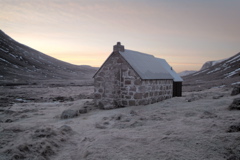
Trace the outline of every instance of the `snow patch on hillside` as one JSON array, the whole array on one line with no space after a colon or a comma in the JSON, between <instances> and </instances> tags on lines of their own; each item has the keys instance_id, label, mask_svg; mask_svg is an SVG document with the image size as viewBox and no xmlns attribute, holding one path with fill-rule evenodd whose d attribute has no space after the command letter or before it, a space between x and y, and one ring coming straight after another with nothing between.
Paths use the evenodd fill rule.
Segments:
<instances>
[{"instance_id":1,"label":"snow patch on hillside","mask_svg":"<svg viewBox=\"0 0 240 160\"><path fill-rule=\"evenodd\" d=\"M193 76L200 74L209 70L208 67L207 69L201 70L193 74Z\"/></svg>"},{"instance_id":2,"label":"snow patch on hillside","mask_svg":"<svg viewBox=\"0 0 240 160\"><path fill-rule=\"evenodd\" d=\"M220 59L222 60L212 61L212 66L213 66L226 60L227 59Z\"/></svg>"},{"instance_id":3,"label":"snow patch on hillside","mask_svg":"<svg viewBox=\"0 0 240 160\"><path fill-rule=\"evenodd\" d=\"M226 60L227 59L220 59L222 60L210 61L205 62L200 70L203 70L211 67L222 62Z\"/></svg>"},{"instance_id":4,"label":"snow patch on hillside","mask_svg":"<svg viewBox=\"0 0 240 160\"><path fill-rule=\"evenodd\" d=\"M227 76L224 78L228 78L231 77L236 74L237 74L239 70L240 73L240 68L237 69L229 73L225 74Z\"/></svg>"},{"instance_id":5,"label":"snow patch on hillside","mask_svg":"<svg viewBox=\"0 0 240 160\"><path fill-rule=\"evenodd\" d=\"M225 61L225 65L227 63L233 62L231 63L238 61L240 59L240 55L239 55L235 57L230 59L226 62ZM234 61L235 60L237 61Z\"/></svg>"},{"instance_id":6,"label":"snow patch on hillside","mask_svg":"<svg viewBox=\"0 0 240 160\"><path fill-rule=\"evenodd\" d=\"M221 70L221 68L216 68L213 70L206 73L208 74Z\"/></svg>"},{"instance_id":7,"label":"snow patch on hillside","mask_svg":"<svg viewBox=\"0 0 240 160\"><path fill-rule=\"evenodd\" d=\"M3 49L4 48L0 48L0 50L6 53L8 53L8 51Z\"/></svg>"},{"instance_id":8,"label":"snow patch on hillside","mask_svg":"<svg viewBox=\"0 0 240 160\"><path fill-rule=\"evenodd\" d=\"M0 58L0 60L5 62L11 64L11 63L4 59Z\"/></svg>"},{"instance_id":9,"label":"snow patch on hillside","mask_svg":"<svg viewBox=\"0 0 240 160\"><path fill-rule=\"evenodd\" d=\"M240 82L236 82L234 83L230 84L232 85L236 85L240 84Z\"/></svg>"}]
</instances>

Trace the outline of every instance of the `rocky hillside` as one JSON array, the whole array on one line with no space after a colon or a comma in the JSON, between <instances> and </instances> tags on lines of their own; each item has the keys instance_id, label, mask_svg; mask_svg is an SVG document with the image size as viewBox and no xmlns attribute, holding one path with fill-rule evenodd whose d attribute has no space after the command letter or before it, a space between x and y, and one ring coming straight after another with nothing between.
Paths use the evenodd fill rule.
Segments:
<instances>
[{"instance_id":1,"label":"rocky hillside","mask_svg":"<svg viewBox=\"0 0 240 160\"><path fill-rule=\"evenodd\" d=\"M93 67L87 66L79 66L70 64L56 59L31 48L20 43L14 40L10 37L0 30L0 69L1 67L0 74L0 81L13 80L32 80L61 79L86 79L91 78L94 73L95 73L97 69Z\"/></svg>"},{"instance_id":2,"label":"rocky hillside","mask_svg":"<svg viewBox=\"0 0 240 160\"><path fill-rule=\"evenodd\" d=\"M187 86L185 85L195 84L200 86L204 84L205 85L211 86L230 85L236 83L240 81L240 51L239 53L231 57L224 60L218 61L211 61L211 66L210 64L207 68L205 64L205 68L204 65L201 70L189 75L183 77L184 81L184 85Z\"/></svg>"}]
</instances>

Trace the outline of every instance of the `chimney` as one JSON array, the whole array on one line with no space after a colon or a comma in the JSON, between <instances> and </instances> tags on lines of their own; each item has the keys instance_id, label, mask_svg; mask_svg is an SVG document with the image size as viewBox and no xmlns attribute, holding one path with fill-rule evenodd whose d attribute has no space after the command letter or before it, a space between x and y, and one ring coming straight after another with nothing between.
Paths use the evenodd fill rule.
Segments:
<instances>
[{"instance_id":1,"label":"chimney","mask_svg":"<svg viewBox=\"0 0 240 160\"><path fill-rule=\"evenodd\" d=\"M117 44L113 46L113 51L119 51L124 52L125 50L123 45L121 45L121 42L117 42Z\"/></svg>"}]
</instances>

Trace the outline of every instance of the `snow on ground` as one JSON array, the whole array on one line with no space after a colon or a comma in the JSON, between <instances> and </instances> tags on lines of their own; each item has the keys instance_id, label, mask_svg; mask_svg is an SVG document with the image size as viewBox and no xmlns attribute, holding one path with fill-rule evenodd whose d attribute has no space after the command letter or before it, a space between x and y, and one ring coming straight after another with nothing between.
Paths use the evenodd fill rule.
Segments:
<instances>
[{"instance_id":1,"label":"snow on ground","mask_svg":"<svg viewBox=\"0 0 240 160\"><path fill-rule=\"evenodd\" d=\"M206 69L195 72L197 73L195 73L191 75L195 76L208 70L210 69L208 68L206 68Z\"/></svg>"},{"instance_id":2,"label":"snow on ground","mask_svg":"<svg viewBox=\"0 0 240 160\"><path fill-rule=\"evenodd\" d=\"M212 62L212 66L213 66L226 60L227 59L222 59L220 60L214 61Z\"/></svg>"},{"instance_id":3,"label":"snow on ground","mask_svg":"<svg viewBox=\"0 0 240 160\"><path fill-rule=\"evenodd\" d=\"M209 74L220 70L222 68L216 68L213 70L206 73Z\"/></svg>"},{"instance_id":4,"label":"snow on ground","mask_svg":"<svg viewBox=\"0 0 240 160\"><path fill-rule=\"evenodd\" d=\"M0 58L0 60L8 63L11 64L11 63L4 59Z\"/></svg>"},{"instance_id":5,"label":"snow on ground","mask_svg":"<svg viewBox=\"0 0 240 160\"><path fill-rule=\"evenodd\" d=\"M229 63L232 62L230 63L236 62L233 60L236 60L240 58L240 55L237 56L233 58L228 58L230 59L226 62L224 63Z\"/></svg>"},{"instance_id":6,"label":"snow on ground","mask_svg":"<svg viewBox=\"0 0 240 160\"><path fill-rule=\"evenodd\" d=\"M235 82L237 83L233 83L230 85L235 85L240 84L240 82Z\"/></svg>"},{"instance_id":7,"label":"snow on ground","mask_svg":"<svg viewBox=\"0 0 240 160\"><path fill-rule=\"evenodd\" d=\"M8 51L9 50L5 50L2 48L0 48L0 50L7 53Z\"/></svg>"},{"instance_id":8,"label":"snow on ground","mask_svg":"<svg viewBox=\"0 0 240 160\"><path fill-rule=\"evenodd\" d=\"M237 69L229 73L225 74L226 77L224 78L228 78L238 73L239 70L240 72L240 68Z\"/></svg>"},{"instance_id":9,"label":"snow on ground","mask_svg":"<svg viewBox=\"0 0 240 160\"><path fill-rule=\"evenodd\" d=\"M10 53L9 54L9 55L15 58L17 58L17 56Z\"/></svg>"},{"instance_id":10,"label":"snow on ground","mask_svg":"<svg viewBox=\"0 0 240 160\"><path fill-rule=\"evenodd\" d=\"M209 159L214 160L224 160L236 156L240 157L238 147L240 143L239 132L227 132L230 125L239 122L239 111L229 111L228 107L234 99L240 96L230 96L230 89L222 88L214 88L199 92L185 92L182 97L177 97L153 104L145 106L137 106L122 108L111 110L100 110L96 109L90 112L71 119L59 119L61 113L66 109L80 107L90 99L75 99L74 101L56 102L38 102L16 103L11 107L7 108L8 112L0 112L0 118L6 120L7 116L15 114L13 121L6 123L0 122L0 159L8 158L17 159L25 156L31 159L37 158L57 160L76 160L80 159L93 160L147 160L171 160L205 160ZM78 94L82 91L86 93L87 89L83 87L67 89L63 87L48 88L50 93L46 92L46 97L51 97L56 94L63 96ZM217 99L213 99L213 96L222 95ZM93 88L88 88L91 93ZM188 102L189 98L193 100Z\"/></svg>"}]
</instances>

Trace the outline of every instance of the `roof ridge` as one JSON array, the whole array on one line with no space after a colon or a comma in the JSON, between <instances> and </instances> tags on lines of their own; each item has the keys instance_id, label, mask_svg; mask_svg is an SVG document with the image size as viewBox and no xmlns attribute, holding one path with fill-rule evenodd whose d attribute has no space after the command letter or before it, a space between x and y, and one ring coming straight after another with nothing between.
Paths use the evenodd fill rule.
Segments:
<instances>
[{"instance_id":1,"label":"roof ridge","mask_svg":"<svg viewBox=\"0 0 240 160\"><path fill-rule=\"evenodd\" d=\"M129 51L137 53L142 55L151 56L155 58L157 58L155 56L150 54L144 53L137 51L126 49L125 50L123 53L126 51ZM120 50L120 52L121 52L121 51Z\"/></svg>"},{"instance_id":2,"label":"roof ridge","mask_svg":"<svg viewBox=\"0 0 240 160\"><path fill-rule=\"evenodd\" d=\"M138 74L142 79L174 79L170 73L163 67L162 66L157 59L157 58L152 55L147 54L135 51L130 50L126 50L123 52L119 52L123 57L131 66Z\"/></svg>"}]
</instances>

